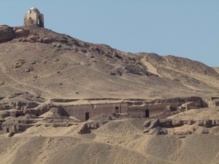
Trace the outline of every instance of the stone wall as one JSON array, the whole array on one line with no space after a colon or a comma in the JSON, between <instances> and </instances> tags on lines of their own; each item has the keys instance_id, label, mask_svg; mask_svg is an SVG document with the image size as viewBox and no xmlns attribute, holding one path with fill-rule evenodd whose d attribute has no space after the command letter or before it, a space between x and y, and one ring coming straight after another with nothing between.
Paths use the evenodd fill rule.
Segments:
<instances>
[{"instance_id":1,"label":"stone wall","mask_svg":"<svg viewBox=\"0 0 219 164\"><path fill-rule=\"evenodd\" d=\"M145 105L138 105L140 106L136 105L131 105L133 106L129 106L127 112L128 117L135 118L144 118L145 116L145 111L147 108L147 106ZM151 115L151 110L149 110L149 111Z\"/></svg>"},{"instance_id":2,"label":"stone wall","mask_svg":"<svg viewBox=\"0 0 219 164\"><path fill-rule=\"evenodd\" d=\"M66 113L71 116L74 116L82 121L85 121L86 119L86 113L89 113L89 118L99 115L103 114L107 114L118 113L116 114L123 113L127 113L127 103L108 103L106 104L90 104L78 105L74 105L64 106L63 108Z\"/></svg>"},{"instance_id":3,"label":"stone wall","mask_svg":"<svg viewBox=\"0 0 219 164\"><path fill-rule=\"evenodd\" d=\"M148 109L151 117L159 117L162 115L166 116L167 115L172 114L176 111L180 111L179 112L191 109L197 109L202 108L207 106L207 104L199 97L185 97L181 98L163 99L157 99L149 101L150 100L143 102L128 102L129 106L128 107L127 115L130 117L139 118L145 117L145 110Z\"/></svg>"}]
</instances>

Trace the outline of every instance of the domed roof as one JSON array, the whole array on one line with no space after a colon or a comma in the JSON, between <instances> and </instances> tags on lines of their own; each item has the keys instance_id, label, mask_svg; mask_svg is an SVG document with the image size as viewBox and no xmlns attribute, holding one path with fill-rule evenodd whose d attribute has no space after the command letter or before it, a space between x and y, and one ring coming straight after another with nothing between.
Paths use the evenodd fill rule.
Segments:
<instances>
[{"instance_id":1,"label":"domed roof","mask_svg":"<svg viewBox=\"0 0 219 164\"><path fill-rule=\"evenodd\" d=\"M28 11L27 13L31 13L32 11L40 13L38 9L35 7L31 7Z\"/></svg>"}]
</instances>

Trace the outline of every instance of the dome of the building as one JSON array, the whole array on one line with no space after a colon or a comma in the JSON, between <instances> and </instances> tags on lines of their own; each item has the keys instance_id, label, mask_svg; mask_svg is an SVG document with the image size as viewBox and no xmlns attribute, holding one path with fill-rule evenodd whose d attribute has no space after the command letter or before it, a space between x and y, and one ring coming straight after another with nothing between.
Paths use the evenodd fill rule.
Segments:
<instances>
[{"instance_id":1,"label":"dome of the building","mask_svg":"<svg viewBox=\"0 0 219 164\"><path fill-rule=\"evenodd\" d=\"M35 7L31 7L28 11L27 13L31 13L32 11L40 13L38 9Z\"/></svg>"}]
</instances>

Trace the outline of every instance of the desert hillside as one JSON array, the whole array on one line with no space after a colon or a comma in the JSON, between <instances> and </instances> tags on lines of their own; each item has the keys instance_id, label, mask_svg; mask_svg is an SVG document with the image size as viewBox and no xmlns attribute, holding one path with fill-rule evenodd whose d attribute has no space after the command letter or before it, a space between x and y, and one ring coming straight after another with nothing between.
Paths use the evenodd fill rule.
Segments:
<instances>
[{"instance_id":1,"label":"desert hillside","mask_svg":"<svg viewBox=\"0 0 219 164\"><path fill-rule=\"evenodd\" d=\"M219 158L219 68L212 68L200 62L174 56L163 56L153 53L131 53L123 52L102 44L87 43L64 34L60 34L44 28L34 27L10 27L5 25L0 27L0 154L0 164L28 164L32 163L57 164L61 163L68 164L72 163L79 164L87 163L106 164L139 164L143 163L154 164L201 164L218 164ZM112 108L113 112L104 113L101 105ZM77 111L79 116L85 117L85 121L81 120L76 116ZM95 116L91 118L88 111L94 111ZM146 113L150 109L150 119L144 117L149 117ZM121 112L122 107L126 108L125 112ZM95 111L99 105L101 111ZM143 118L140 114L139 110L143 111Z\"/></svg>"},{"instance_id":2,"label":"desert hillside","mask_svg":"<svg viewBox=\"0 0 219 164\"><path fill-rule=\"evenodd\" d=\"M219 73L219 67L217 67L214 68L216 71L217 72Z\"/></svg>"},{"instance_id":3,"label":"desert hillside","mask_svg":"<svg viewBox=\"0 0 219 164\"><path fill-rule=\"evenodd\" d=\"M160 56L156 54L141 53L135 54L122 52L105 45L87 43L73 38L69 36L56 33L52 31L42 28L32 28L14 27L15 36L8 41L3 41L0 45L0 85L1 97L6 100L12 97L17 97L26 92L34 97L40 97L45 99L58 98L72 98L76 99L93 98L160 98L180 96L203 95L209 95L218 94L219 88L219 75L216 70L199 62L172 56Z\"/></svg>"}]
</instances>

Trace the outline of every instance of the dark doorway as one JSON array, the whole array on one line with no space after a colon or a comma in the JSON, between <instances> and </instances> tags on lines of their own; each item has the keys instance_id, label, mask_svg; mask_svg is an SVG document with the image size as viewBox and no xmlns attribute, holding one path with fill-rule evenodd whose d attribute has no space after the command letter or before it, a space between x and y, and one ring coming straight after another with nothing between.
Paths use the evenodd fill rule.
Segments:
<instances>
[{"instance_id":1,"label":"dark doorway","mask_svg":"<svg viewBox=\"0 0 219 164\"><path fill-rule=\"evenodd\" d=\"M89 118L89 112L86 112L85 115L85 120L87 121Z\"/></svg>"},{"instance_id":2,"label":"dark doorway","mask_svg":"<svg viewBox=\"0 0 219 164\"><path fill-rule=\"evenodd\" d=\"M116 106L115 109L115 113L119 113L119 107Z\"/></svg>"},{"instance_id":3,"label":"dark doorway","mask_svg":"<svg viewBox=\"0 0 219 164\"><path fill-rule=\"evenodd\" d=\"M6 132L9 133L9 128L6 128Z\"/></svg>"},{"instance_id":4,"label":"dark doorway","mask_svg":"<svg viewBox=\"0 0 219 164\"><path fill-rule=\"evenodd\" d=\"M146 118L150 117L149 110L150 109L146 109L145 112L145 116Z\"/></svg>"}]
</instances>

